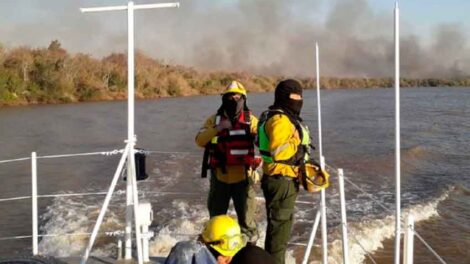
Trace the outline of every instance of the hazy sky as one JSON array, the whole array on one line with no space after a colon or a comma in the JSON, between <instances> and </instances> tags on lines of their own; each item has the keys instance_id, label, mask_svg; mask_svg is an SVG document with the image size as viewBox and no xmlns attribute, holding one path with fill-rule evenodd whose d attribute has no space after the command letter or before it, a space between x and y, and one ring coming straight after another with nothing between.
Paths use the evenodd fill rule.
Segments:
<instances>
[{"instance_id":1,"label":"hazy sky","mask_svg":"<svg viewBox=\"0 0 470 264\"><path fill-rule=\"evenodd\" d=\"M396 1L388 0L180 0L181 9L136 10L136 46L146 54L169 63L181 64L209 70L239 70L267 74L279 74L299 76L311 76L314 72L314 41L320 42L322 75L364 77L393 75L393 8ZM105 56L113 52L124 52L127 44L126 12L91 13L81 14L78 7L85 7L126 4L126 0L0 0L0 43L9 48L24 45L32 47L46 47L52 39L58 39L66 49L72 52L82 52L98 57ZM470 69L470 49L468 41L470 25L469 13L470 0L399 0L401 14L402 72L403 76L418 77L466 76ZM157 2L152 0L137 0L136 4Z\"/></svg>"}]
</instances>

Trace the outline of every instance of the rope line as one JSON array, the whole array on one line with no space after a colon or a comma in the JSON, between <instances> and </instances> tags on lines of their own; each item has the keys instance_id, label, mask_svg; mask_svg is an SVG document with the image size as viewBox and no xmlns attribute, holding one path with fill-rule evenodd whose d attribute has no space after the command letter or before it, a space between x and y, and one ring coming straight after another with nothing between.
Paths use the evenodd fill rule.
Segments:
<instances>
[{"instance_id":1,"label":"rope line","mask_svg":"<svg viewBox=\"0 0 470 264\"><path fill-rule=\"evenodd\" d=\"M66 197L79 196L83 196L100 195L105 195L108 193L106 192L97 192L93 193L80 193L62 194L58 194L40 195L36 196L39 198L43 198L60 197Z\"/></svg>"},{"instance_id":2,"label":"rope line","mask_svg":"<svg viewBox=\"0 0 470 264\"><path fill-rule=\"evenodd\" d=\"M37 236L39 237L49 237L68 236L89 236L92 234L90 233L82 232L80 233L74 233L56 234L43 234ZM31 238L34 236L30 235L25 235L23 236L0 237L0 241L9 240L20 239ZM102 232L101 235L107 235L109 236L108 232Z\"/></svg>"},{"instance_id":3,"label":"rope line","mask_svg":"<svg viewBox=\"0 0 470 264\"><path fill-rule=\"evenodd\" d=\"M51 155L41 156L37 156L37 159L45 159L60 158L71 157L86 156L99 155L110 156L120 154L122 154L123 150L124 149L113 149L115 150L107 151L93 152L85 153L67 154ZM161 151L149 150L135 149L135 153L152 154L152 153L157 154L181 154L200 155L200 153L196 152L188 152L166 151ZM24 157L22 158L13 159L5 160L0 160L0 164L4 163L8 163L12 162L29 160L32 158L30 157Z\"/></svg>"},{"instance_id":4,"label":"rope line","mask_svg":"<svg viewBox=\"0 0 470 264\"><path fill-rule=\"evenodd\" d=\"M24 196L20 197L6 198L0 199L0 202L10 201L21 200L25 199L29 199L32 197L30 196Z\"/></svg>"},{"instance_id":5,"label":"rope line","mask_svg":"<svg viewBox=\"0 0 470 264\"><path fill-rule=\"evenodd\" d=\"M60 194L51 194L41 195L37 195L38 198L43 198L62 197L81 196L101 195L104 195L108 192L96 192L94 193L80 193ZM20 197L6 198L0 199L0 202L12 201L17 200L30 199L33 197L31 196L24 196Z\"/></svg>"},{"instance_id":6,"label":"rope line","mask_svg":"<svg viewBox=\"0 0 470 264\"><path fill-rule=\"evenodd\" d=\"M377 263L370 253L366 250L363 246L354 235L352 237L363 251L364 251L367 257L375 264L377 264Z\"/></svg>"},{"instance_id":7,"label":"rope line","mask_svg":"<svg viewBox=\"0 0 470 264\"><path fill-rule=\"evenodd\" d=\"M20 161L28 160L32 158L28 157L23 157L25 158L21 158L6 160L2 160L1 159L0 164L5 163Z\"/></svg>"},{"instance_id":8,"label":"rope line","mask_svg":"<svg viewBox=\"0 0 470 264\"><path fill-rule=\"evenodd\" d=\"M415 232L415 236L426 246L428 250L432 252L434 255L441 263L446 264L446 263L434 249L419 235L418 232L415 231L413 227L413 231Z\"/></svg>"},{"instance_id":9,"label":"rope line","mask_svg":"<svg viewBox=\"0 0 470 264\"><path fill-rule=\"evenodd\" d=\"M67 157L86 156L100 155L109 156L116 155L121 153L125 150L121 149L116 149L114 150L109 151L93 152L85 153L71 154L51 155L43 156L39 156L36 158L41 159L62 158Z\"/></svg>"},{"instance_id":10,"label":"rope line","mask_svg":"<svg viewBox=\"0 0 470 264\"><path fill-rule=\"evenodd\" d=\"M393 210L390 209L385 205L381 202L375 199L374 199L372 194L370 194L354 183L350 180L349 181L348 177L344 176L344 178L347 182L360 191L373 201L377 203L380 207L390 213L393 213Z\"/></svg>"},{"instance_id":11,"label":"rope line","mask_svg":"<svg viewBox=\"0 0 470 264\"><path fill-rule=\"evenodd\" d=\"M0 241L9 240L19 239L32 238L32 235L29 235L25 236L18 236L6 237L2 237L1 236Z\"/></svg>"},{"instance_id":12,"label":"rope line","mask_svg":"<svg viewBox=\"0 0 470 264\"><path fill-rule=\"evenodd\" d=\"M377 263L370 253L371 252L368 252L360 242L355 235L356 234L353 234L348 237L352 237L355 241L358 246L363 250L368 258L375 264L377 264ZM337 218L341 218L335 211L331 210L331 211ZM344 223L341 223L341 225L344 225Z\"/></svg>"},{"instance_id":13,"label":"rope line","mask_svg":"<svg viewBox=\"0 0 470 264\"><path fill-rule=\"evenodd\" d=\"M41 159L62 158L67 157L86 156L99 155L110 156L119 154L123 152L123 149L113 149L115 150L107 151L95 152L83 153L69 154L51 155L41 156L37 156L37 159ZM30 157L26 157L22 158L13 159L5 160L0 160L0 164L5 163L20 161L29 160L32 158Z\"/></svg>"}]
</instances>

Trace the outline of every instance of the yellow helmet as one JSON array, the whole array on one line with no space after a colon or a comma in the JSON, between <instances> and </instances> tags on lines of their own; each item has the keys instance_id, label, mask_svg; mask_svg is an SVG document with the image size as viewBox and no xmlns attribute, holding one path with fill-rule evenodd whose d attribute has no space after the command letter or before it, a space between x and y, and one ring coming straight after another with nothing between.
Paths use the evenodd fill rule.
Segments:
<instances>
[{"instance_id":1,"label":"yellow helmet","mask_svg":"<svg viewBox=\"0 0 470 264\"><path fill-rule=\"evenodd\" d=\"M247 241L246 237L241 232L240 227L234 219L227 215L220 215L212 218L207 222L204 229L202 233L202 238L204 242L214 249L219 253L224 256L234 256L239 250L245 246Z\"/></svg>"},{"instance_id":2,"label":"yellow helmet","mask_svg":"<svg viewBox=\"0 0 470 264\"><path fill-rule=\"evenodd\" d=\"M302 179L301 182L305 190L309 192L318 192L329 187L329 177L330 177L329 173L325 170L320 170L320 168L312 164L305 164L305 170L302 175Z\"/></svg>"},{"instance_id":3,"label":"yellow helmet","mask_svg":"<svg viewBox=\"0 0 470 264\"><path fill-rule=\"evenodd\" d=\"M244 87L240 82L233 80L227 87L225 92L222 94L232 93L236 93L241 94L245 96L247 95L246 89Z\"/></svg>"}]
</instances>

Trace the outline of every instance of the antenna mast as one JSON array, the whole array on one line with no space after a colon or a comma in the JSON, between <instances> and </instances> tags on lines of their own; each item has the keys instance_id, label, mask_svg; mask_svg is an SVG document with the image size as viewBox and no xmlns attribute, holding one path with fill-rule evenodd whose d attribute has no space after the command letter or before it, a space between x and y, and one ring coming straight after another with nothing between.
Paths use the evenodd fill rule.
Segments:
<instances>
[{"instance_id":1,"label":"antenna mast","mask_svg":"<svg viewBox=\"0 0 470 264\"><path fill-rule=\"evenodd\" d=\"M138 263L142 264L142 244L140 230L138 225L139 221L137 212L138 208L138 194L135 169L134 149L136 141L134 119L134 103L135 99L134 88L134 78L135 74L134 61L134 10L145 9L179 7L179 3L164 3L152 4L134 5L134 2L129 1L127 5L86 8L80 8L80 12L91 12L120 11L127 10L128 28L128 136L126 141L128 145L127 149L127 162L126 211L126 224L125 233L126 237L125 248L125 259L131 259L132 242L131 239L132 221L134 220L136 239ZM87 260L92 247L94 243L94 236L92 236L81 263L85 264ZM94 233L99 227L100 222L97 222L94 229Z\"/></svg>"}]
</instances>

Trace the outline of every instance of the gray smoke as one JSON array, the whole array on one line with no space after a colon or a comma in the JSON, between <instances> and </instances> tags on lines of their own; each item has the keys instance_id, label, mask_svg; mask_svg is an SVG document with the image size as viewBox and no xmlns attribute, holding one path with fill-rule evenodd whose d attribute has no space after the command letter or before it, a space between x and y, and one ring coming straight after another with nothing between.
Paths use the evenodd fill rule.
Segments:
<instances>
[{"instance_id":1,"label":"gray smoke","mask_svg":"<svg viewBox=\"0 0 470 264\"><path fill-rule=\"evenodd\" d=\"M180 0L180 9L138 10L136 16L136 47L151 57L160 59L166 63L187 65L206 70L244 71L272 75L313 76L315 69L314 42L318 41L320 46L321 76L356 77L393 77L393 2L386 14L372 11L367 0L328 0L318 1L296 0L240 0L236 1ZM125 0L79 1L29 0L1 0L0 5L0 42L9 47L23 45L45 47L52 39L58 39L68 51L87 53L99 57L115 52L125 52L127 42L125 12L81 14L78 7L126 4ZM470 69L470 54L463 28L459 24L437 25L432 35L425 42L419 32L401 34L401 76L418 78L425 77L466 77ZM414 22L402 18L402 26ZM142 1L135 4L155 2L150 0Z\"/></svg>"}]
</instances>

